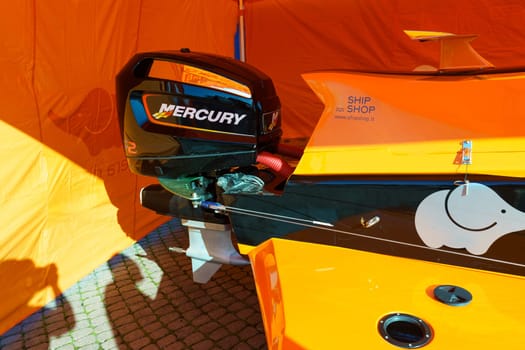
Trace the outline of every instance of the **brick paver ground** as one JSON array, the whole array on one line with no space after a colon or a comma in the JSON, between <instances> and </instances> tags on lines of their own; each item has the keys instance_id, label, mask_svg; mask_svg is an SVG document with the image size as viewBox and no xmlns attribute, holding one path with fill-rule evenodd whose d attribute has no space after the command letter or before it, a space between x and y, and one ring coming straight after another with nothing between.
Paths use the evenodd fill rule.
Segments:
<instances>
[{"instance_id":1,"label":"brick paver ground","mask_svg":"<svg viewBox=\"0 0 525 350\"><path fill-rule=\"evenodd\" d=\"M188 247L187 235L177 220L172 220L154 231L98 268L43 308L23 321L0 337L0 349L5 350L29 349L34 350L57 349L61 350L78 349L141 349L145 350L166 349L267 349L257 297L250 267L223 266L210 282L204 285L193 283L190 263L186 255L170 252L167 247Z\"/></svg>"}]
</instances>

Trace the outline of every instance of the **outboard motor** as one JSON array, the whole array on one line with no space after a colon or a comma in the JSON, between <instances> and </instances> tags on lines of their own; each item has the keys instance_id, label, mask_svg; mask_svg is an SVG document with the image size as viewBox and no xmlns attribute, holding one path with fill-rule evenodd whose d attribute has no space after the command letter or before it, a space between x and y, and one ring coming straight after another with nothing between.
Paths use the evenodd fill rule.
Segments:
<instances>
[{"instance_id":1,"label":"outboard motor","mask_svg":"<svg viewBox=\"0 0 525 350\"><path fill-rule=\"evenodd\" d=\"M188 178L194 179L195 175L206 176L235 167L249 166L256 163L257 154L263 151L275 151L282 133L280 126L280 103L270 77L248 64L230 58L207 54L190 52L187 48L179 51L142 53L133 57L117 76L117 102L124 146L130 169L137 174L158 177L161 183L172 192L188 197ZM200 199L199 191L192 191L189 196L196 200ZM176 179L180 181L162 181Z\"/></svg>"},{"instance_id":2,"label":"outboard motor","mask_svg":"<svg viewBox=\"0 0 525 350\"><path fill-rule=\"evenodd\" d=\"M215 55L192 52L186 48L179 51L153 52L136 54L125 66L117 76L117 105L125 152L129 166L134 173L158 178L159 183L145 187L141 192L141 205L160 213L181 218L183 223L200 221L204 226L217 225L212 231L226 231L231 242L228 217L200 207L200 203L207 200L215 200L219 177L236 169L253 166L259 154L276 151L282 133L281 128L280 102L270 78L252 66L234 59ZM230 263L237 258L232 251L210 254L215 262ZM206 229L202 228L199 235L201 241ZM192 237L190 228L190 251ZM205 276L200 282L210 278Z\"/></svg>"}]
</instances>

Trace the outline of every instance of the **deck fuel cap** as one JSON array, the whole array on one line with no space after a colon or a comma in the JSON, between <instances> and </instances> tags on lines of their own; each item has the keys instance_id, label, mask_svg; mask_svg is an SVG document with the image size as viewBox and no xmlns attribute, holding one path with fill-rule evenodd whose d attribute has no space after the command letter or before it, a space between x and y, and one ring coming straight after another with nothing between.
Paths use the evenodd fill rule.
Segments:
<instances>
[{"instance_id":1,"label":"deck fuel cap","mask_svg":"<svg viewBox=\"0 0 525 350\"><path fill-rule=\"evenodd\" d=\"M450 285L440 285L435 287L433 291L435 298L439 301L445 304L452 306L462 306L466 305L470 303L472 299L472 294L467 290L458 286Z\"/></svg>"},{"instance_id":2,"label":"deck fuel cap","mask_svg":"<svg viewBox=\"0 0 525 350\"><path fill-rule=\"evenodd\" d=\"M394 313L383 316L379 321L378 326L378 330L380 334L385 340L391 344L402 348L413 349L419 348L424 346L430 342L432 338L432 331L428 324L420 318L408 314L398 313Z\"/></svg>"}]
</instances>

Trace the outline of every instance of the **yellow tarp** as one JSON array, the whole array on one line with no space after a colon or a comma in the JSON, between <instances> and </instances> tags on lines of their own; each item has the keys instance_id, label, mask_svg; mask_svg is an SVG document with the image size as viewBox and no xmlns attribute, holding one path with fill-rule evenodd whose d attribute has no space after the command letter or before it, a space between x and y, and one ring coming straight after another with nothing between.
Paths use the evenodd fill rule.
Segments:
<instances>
[{"instance_id":1,"label":"yellow tarp","mask_svg":"<svg viewBox=\"0 0 525 350\"><path fill-rule=\"evenodd\" d=\"M38 1L27 0L14 2L0 1L0 70L0 124L2 169L0 173L0 285L0 334L56 296L103 262L168 219L141 207L138 201L139 190L143 185L154 182L153 178L138 177L130 173L123 153L115 103L115 74L136 51L179 49L183 47L231 56L237 15L236 3L230 0L216 1L195 0L187 1L71 0Z\"/></svg>"}]
</instances>

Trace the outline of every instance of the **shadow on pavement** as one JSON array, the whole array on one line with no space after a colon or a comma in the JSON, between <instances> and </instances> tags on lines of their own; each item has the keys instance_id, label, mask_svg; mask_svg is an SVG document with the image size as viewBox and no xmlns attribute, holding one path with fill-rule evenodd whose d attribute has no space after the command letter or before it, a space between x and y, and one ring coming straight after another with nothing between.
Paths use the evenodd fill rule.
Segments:
<instances>
[{"instance_id":1,"label":"shadow on pavement","mask_svg":"<svg viewBox=\"0 0 525 350\"><path fill-rule=\"evenodd\" d=\"M178 220L173 220L156 229L140 241L117 255L67 290L57 299L4 334L0 336L0 346L1 350L38 349L56 349L60 350L81 349L141 349L145 350L162 349L267 349L266 341L254 283L250 267L223 266L208 284L204 285L193 283L190 260L184 255L171 252L167 249L174 246L186 248L188 244L187 235ZM59 310L55 315L51 310Z\"/></svg>"},{"instance_id":2,"label":"shadow on pavement","mask_svg":"<svg viewBox=\"0 0 525 350\"><path fill-rule=\"evenodd\" d=\"M58 272L55 264L38 267L32 260L24 259L22 260L5 260L0 263L0 283L2 287L0 291L0 304L11 313L17 313L17 305L25 305L35 312L22 323L14 327L12 331L0 336L0 349L6 349L4 345L9 344L10 348L15 349L27 348L36 349L48 349L51 337L58 337L68 332L75 327L75 317L68 299L63 295L58 286ZM46 288L52 288L54 295L58 296L54 301L42 308L31 307L31 300L35 294ZM11 280L13 275L19 276L16 281Z\"/></svg>"}]
</instances>

